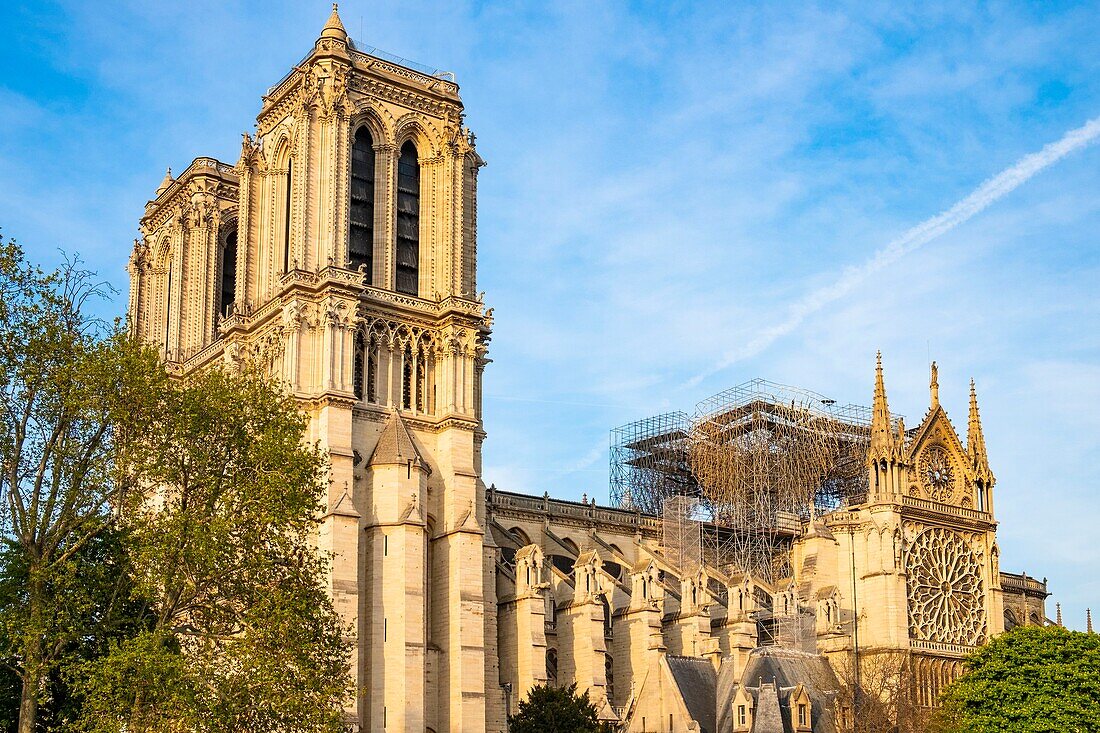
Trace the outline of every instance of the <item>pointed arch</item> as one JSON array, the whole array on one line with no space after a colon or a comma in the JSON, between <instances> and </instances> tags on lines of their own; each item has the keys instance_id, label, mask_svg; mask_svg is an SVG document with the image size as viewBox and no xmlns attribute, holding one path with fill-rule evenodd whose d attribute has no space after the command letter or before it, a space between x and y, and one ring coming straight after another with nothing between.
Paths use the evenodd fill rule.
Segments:
<instances>
[{"instance_id":1,"label":"pointed arch","mask_svg":"<svg viewBox=\"0 0 1100 733\"><path fill-rule=\"evenodd\" d=\"M376 165L375 138L368 126L364 124L355 129L352 137L349 194L348 267L355 270L362 270L366 284L373 284L373 255L375 235Z\"/></svg>"},{"instance_id":2,"label":"pointed arch","mask_svg":"<svg viewBox=\"0 0 1100 733\"><path fill-rule=\"evenodd\" d=\"M272 150L270 169L274 196L273 200L275 209L272 213L272 230L276 244L275 250L279 258L279 272L290 271L292 262L291 251L291 232L293 173L293 157L290 131L284 129L279 132Z\"/></svg>"},{"instance_id":3,"label":"pointed arch","mask_svg":"<svg viewBox=\"0 0 1100 733\"><path fill-rule=\"evenodd\" d=\"M420 218L420 155L414 140L408 139L400 146L397 170L396 247L395 290L402 293L419 296Z\"/></svg>"},{"instance_id":4,"label":"pointed arch","mask_svg":"<svg viewBox=\"0 0 1100 733\"><path fill-rule=\"evenodd\" d=\"M217 293L217 317L222 318L232 315L236 299L236 290L238 251L238 232L237 221L235 217L223 223L218 237L216 259L218 288Z\"/></svg>"}]
</instances>

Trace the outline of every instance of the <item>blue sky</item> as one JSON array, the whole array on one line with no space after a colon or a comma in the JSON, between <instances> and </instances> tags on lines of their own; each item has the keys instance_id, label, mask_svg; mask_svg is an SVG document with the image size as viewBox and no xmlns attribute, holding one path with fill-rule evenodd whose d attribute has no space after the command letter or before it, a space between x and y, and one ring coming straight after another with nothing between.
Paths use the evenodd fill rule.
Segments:
<instances>
[{"instance_id":1,"label":"blue sky","mask_svg":"<svg viewBox=\"0 0 1100 733\"><path fill-rule=\"evenodd\" d=\"M608 430L643 416L692 406L709 395L756 376L805 387L844 402L870 403L875 349L883 349L890 406L916 424L928 406L928 357L939 360L942 401L958 427L965 432L968 378L976 378L994 471L1003 568L1048 577L1070 625L1083 627L1085 606L1100 606L1100 496L1096 476L1100 450L1100 144L1076 150L945 235L889 263L760 348L744 347L918 223L951 207L987 179L1100 114L1100 5L1093 3L858 5L556 2L519 4L371 1L343 3L344 24L360 42L455 72L484 158L479 201L479 281L497 315L486 388L485 480L505 489L607 501ZM124 267L143 207L169 164L178 171L199 154L235 162L242 130L251 130L262 93L307 52L330 11L323 2L193 2L4 4L0 15L0 227L44 262L56 262L58 247L77 252L125 293Z\"/></svg>"}]
</instances>

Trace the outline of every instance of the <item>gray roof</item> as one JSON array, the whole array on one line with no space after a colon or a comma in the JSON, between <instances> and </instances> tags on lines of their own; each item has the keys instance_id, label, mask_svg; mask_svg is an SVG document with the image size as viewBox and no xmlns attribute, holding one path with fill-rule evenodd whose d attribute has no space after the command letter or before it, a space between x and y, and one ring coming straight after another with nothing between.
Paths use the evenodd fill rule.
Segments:
<instances>
[{"instance_id":1,"label":"gray roof","mask_svg":"<svg viewBox=\"0 0 1100 733\"><path fill-rule=\"evenodd\" d=\"M667 655L666 661L683 700L692 719L698 722L703 733L716 733L715 721L716 707L716 672L711 662L704 658Z\"/></svg>"},{"instance_id":2,"label":"gray roof","mask_svg":"<svg viewBox=\"0 0 1100 733\"><path fill-rule=\"evenodd\" d=\"M780 705L783 709L784 733L791 733L788 699L790 691L799 684L803 685L811 700L811 712L813 733L836 733L833 703L840 684L830 664L825 656L777 647L764 647L753 651L747 664L742 679L746 686L751 687L772 682L779 688ZM754 733L759 733L763 730L754 726ZM770 729L763 729L770 733Z\"/></svg>"},{"instance_id":3,"label":"gray roof","mask_svg":"<svg viewBox=\"0 0 1100 733\"><path fill-rule=\"evenodd\" d=\"M372 466L381 465L405 465L411 461L414 465L421 466L430 473L430 468L417 448L398 410L394 409L375 447L368 464Z\"/></svg>"},{"instance_id":4,"label":"gray roof","mask_svg":"<svg viewBox=\"0 0 1100 733\"><path fill-rule=\"evenodd\" d=\"M779 693L774 682L770 681L763 681L755 693L756 703L752 729L752 733L788 733L789 727L780 704Z\"/></svg>"}]
</instances>

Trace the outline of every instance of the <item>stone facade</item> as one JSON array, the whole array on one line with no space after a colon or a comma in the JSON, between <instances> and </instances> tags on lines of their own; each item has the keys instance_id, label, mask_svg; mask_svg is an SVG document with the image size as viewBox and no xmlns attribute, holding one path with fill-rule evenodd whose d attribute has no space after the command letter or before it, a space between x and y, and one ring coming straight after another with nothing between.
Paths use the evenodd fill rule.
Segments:
<instances>
[{"instance_id":1,"label":"stone facade","mask_svg":"<svg viewBox=\"0 0 1100 733\"><path fill-rule=\"evenodd\" d=\"M590 694L602 717L630 731L763 730L777 719L790 731L843 729L833 681L787 678L870 651L899 650L912 662L920 701L929 706L944 683L958 674L960 657L1011 623L1045 623L1045 583L999 572L993 485L973 391L965 446L939 403L934 374L930 409L916 430L893 432L881 369L877 373L867 500L790 528L790 577L778 583L702 564L679 564L662 548L660 519L639 512L486 489L481 477L482 385L493 314L476 290L477 151L453 80L357 50L334 10L311 52L263 97L255 135L245 134L236 164L198 157L178 178L168 174L147 206L130 264L132 328L160 350L170 371L182 375L218 365L258 364L295 396L311 418L307 439L320 442L331 458L331 480L317 544L333 557L329 592L353 629L355 697L347 702L349 724L361 730L499 731L531 685L575 683ZM794 643L781 632L786 618L799 619Z\"/></svg>"}]
</instances>

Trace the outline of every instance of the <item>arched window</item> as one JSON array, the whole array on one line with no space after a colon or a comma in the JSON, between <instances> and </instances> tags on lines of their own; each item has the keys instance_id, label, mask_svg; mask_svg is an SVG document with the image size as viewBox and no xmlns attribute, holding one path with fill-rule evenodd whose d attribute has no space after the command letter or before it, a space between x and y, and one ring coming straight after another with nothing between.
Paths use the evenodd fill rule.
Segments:
<instances>
[{"instance_id":1,"label":"arched window","mask_svg":"<svg viewBox=\"0 0 1100 733\"><path fill-rule=\"evenodd\" d=\"M605 670L606 696L608 700L614 699L614 666L612 654L605 654Z\"/></svg>"},{"instance_id":2,"label":"arched window","mask_svg":"<svg viewBox=\"0 0 1100 733\"><path fill-rule=\"evenodd\" d=\"M406 345L403 355L403 379L402 388L403 394L402 403L403 409L412 410L413 367L412 360L412 352L410 347Z\"/></svg>"},{"instance_id":3,"label":"arched window","mask_svg":"<svg viewBox=\"0 0 1100 733\"><path fill-rule=\"evenodd\" d=\"M291 263L290 256L291 203L292 177L292 161L288 160L284 183L285 194L284 199L284 213L283 239L284 249L283 266L284 272L289 272Z\"/></svg>"},{"instance_id":4,"label":"arched window","mask_svg":"<svg viewBox=\"0 0 1100 733\"><path fill-rule=\"evenodd\" d=\"M364 377L365 355L364 339L361 332L356 334L355 341L353 373L353 388L356 398L360 400L364 399Z\"/></svg>"},{"instance_id":5,"label":"arched window","mask_svg":"<svg viewBox=\"0 0 1100 733\"><path fill-rule=\"evenodd\" d=\"M549 686L557 686L558 670L558 657L556 649L551 648L546 651L546 666L547 682Z\"/></svg>"},{"instance_id":6,"label":"arched window","mask_svg":"<svg viewBox=\"0 0 1100 733\"><path fill-rule=\"evenodd\" d=\"M374 403L378 403L377 392L377 377L378 351L379 347L377 337L372 335L368 348L366 371L366 398L368 402Z\"/></svg>"},{"instance_id":7,"label":"arched window","mask_svg":"<svg viewBox=\"0 0 1100 733\"><path fill-rule=\"evenodd\" d=\"M410 140L402 146L398 164L397 225L395 289L399 292L418 296L419 234L419 206L420 190L418 154L415 146Z\"/></svg>"},{"instance_id":8,"label":"arched window","mask_svg":"<svg viewBox=\"0 0 1100 733\"><path fill-rule=\"evenodd\" d=\"M371 284L372 276L374 229L375 163L375 154L372 137L366 127L360 127L355 134L352 146L348 258L350 268L356 270L363 266L366 284Z\"/></svg>"},{"instance_id":9,"label":"arched window","mask_svg":"<svg viewBox=\"0 0 1100 733\"><path fill-rule=\"evenodd\" d=\"M416 410L423 413L425 409L425 396L427 384L426 371L426 363L427 357L426 350L420 345L417 350L417 357L415 365L416 399Z\"/></svg>"},{"instance_id":10,"label":"arched window","mask_svg":"<svg viewBox=\"0 0 1100 733\"><path fill-rule=\"evenodd\" d=\"M171 319L172 317L171 306L173 291L172 287L173 275L173 267L170 261L167 268L165 302L165 354L167 359L168 352L171 342Z\"/></svg>"},{"instance_id":11,"label":"arched window","mask_svg":"<svg viewBox=\"0 0 1100 733\"><path fill-rule=\"evenodd\" d=\"M220 316L229 316L235 299L237 247L237 230L231 230L225 238L221 248L220 265L220 281L219 304L218 308Z\"/></svg>"}]
</instances>

